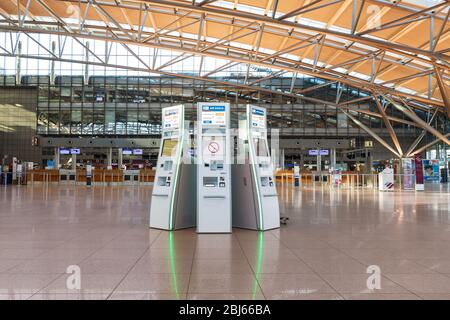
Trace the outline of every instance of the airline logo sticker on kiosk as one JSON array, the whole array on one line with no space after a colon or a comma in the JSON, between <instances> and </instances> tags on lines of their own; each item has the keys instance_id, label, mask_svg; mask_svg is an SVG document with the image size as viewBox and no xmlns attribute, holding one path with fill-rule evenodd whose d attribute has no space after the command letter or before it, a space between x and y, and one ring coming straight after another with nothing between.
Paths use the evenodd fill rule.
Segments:
<instances>
[{"instance_id":1,"label":"airline logo sticker on kiosk","mask_svg":"<svg viewBox=\"0 0 450 320\"><path fill-rule=\"evenodd\" d=\"M211 105L209 106L202 106L202 112L201 117L202 125L205 126L225 126L226 124L226 119L225 106L221 105Z\"/></svg>"},{"instance_id":2,"label":"airline logo sticker on kiosk","mask_svg":"<svg viewBox=\"0 0 450 320\"><path fill-rule=\"evenodd\" d=\"M266 121L265 110L263 109L252 107L252 115L251 119L252 123L252 127L256 128L260 128L264 129L266 126Z\"/></svg>"},{"instance_id":3,"label":"airline logo sticker on kiosk","mask_svg":"<svg viewBox=\"0 0 450 320\"><path fill-rule=\"evenodd\" d=\"M175 107L173 108L169 108L164 110L163 124L163 128L164 130L173 129L179 128L180 122L180 109L179 107Z\"/></svg>"}]
</instances>

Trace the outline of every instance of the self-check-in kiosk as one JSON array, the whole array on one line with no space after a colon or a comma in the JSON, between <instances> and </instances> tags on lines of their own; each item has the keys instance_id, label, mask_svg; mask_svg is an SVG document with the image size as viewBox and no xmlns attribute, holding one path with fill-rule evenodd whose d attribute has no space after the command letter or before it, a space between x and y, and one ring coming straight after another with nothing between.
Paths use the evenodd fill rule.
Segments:
<instances>
[{"instance_id":1,"label":"self-check-in kiosk","mask_svg":"<svg viewBox=\"0 0 450 320\"><path fill-rule=\"evenodd\" d=\"M231 218L231 148L231 140L229 132L230 124L230 107L229 103L198 103L197 146L197 158L198 162L197 183L197 232L202 233L228 233L232 231Z\"/></svg>"},{"instance_id":2,"label":"self-check-in kiosk","mask_svg":"<svg viewBox=\"0 0 450 320\"><path fill-rule=\"evenodd\" d=\"M196 204L195 200L196 194L196 166L193 162L192 155L189 151L190 139L188 132L185 128L184 105L162 108L162 134L160 150L157 165L151 201L150 216L150 227L167 230L171 230L195 226L196 210Z\"/></svg>"},{"instance_id":3,"label":"self-check-in kiosk","mask_svg":"<svg viewBox=\"0 0 450 320\"><path fill-rule=\"evenodd\" d=\"M274 171L268 147L267 130L266 109L255 106L247 105L245 119L239 120L238 154L237 163L233 165L232 173L233 185L233 227L247 228L258 230L266 230L280 227L280 218L278 198L273 171Z\"/></svg>"}]
</instances>

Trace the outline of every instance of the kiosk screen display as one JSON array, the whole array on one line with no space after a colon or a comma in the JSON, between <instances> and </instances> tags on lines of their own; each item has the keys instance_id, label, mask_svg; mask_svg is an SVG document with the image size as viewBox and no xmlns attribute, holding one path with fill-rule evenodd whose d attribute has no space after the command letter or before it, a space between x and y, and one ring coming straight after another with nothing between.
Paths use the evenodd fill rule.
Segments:
<instances>
[{"instance_id":1,"label":"kiosk screen display","mask_svg":"<svg viewBox=\"0 0 450 320\"><path fill-rule=\"evenodd\" d=\"M163 147L161 152L161 156L164 157L169 157L173 156L177 147L178 143L178 139L164 139Z\"/></svg>"},{"instance_id":2,"label":"kiosk screen display","mask_svg":"<svg viewBox=\"0 0 450 320\"><path fill-rule=\"evenodd\" d=\"M267 147L266 140L264 139L258 138L254 138L255 150L256 156L261 157L269 157L269 153Z\"/></svg>"}]
</instances>

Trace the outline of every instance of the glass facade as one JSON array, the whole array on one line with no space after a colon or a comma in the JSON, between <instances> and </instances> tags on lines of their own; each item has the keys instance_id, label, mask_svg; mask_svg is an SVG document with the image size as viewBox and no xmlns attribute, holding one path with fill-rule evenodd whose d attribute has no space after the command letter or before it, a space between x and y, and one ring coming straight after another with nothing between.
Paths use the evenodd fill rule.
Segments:
<instances>
[{"instance_id":1,"label":"glass facade","mask_svg":"<svg viewBox=\"0 0 450 320\"><path fill-rule=\"evenodd\" d=\"M292 84L293 74L288 72L276 77L274 70L208 57L187 57L181 60L178 52L130 45L129 47L138 57L118 43L108 43L98 40L77 40L70 38L62 40L55 35L39 34L12 34L18 41L17 50L28 58L0 56L0 86L24 85L37 87L36 132L40 135L73 136L150 136L160 134L160 111L163 106L184 103L190 120L196 120L196 103L203 101L227 101L231 103L234 116L234 126L237 126L237 113L244 112L246 103L261 105L268 109L269 126L280 129L282 135L325 137L344 136L368 136L365 132L348 118L340 109L335 107L337 93L341 91L336 83L303 93L304 88L324 84L325 80L297 74ZM349 105L348 113L384 137L388 136L385 126L373 101L366 100ZM339 103L369 96L356 88L343 87ZM391 122L399 136L410 136L420 131L417 127L401 122ZM17 46L10 41L11 34L0 31L0 43L4 44L6 49L11 51ZM178 76L166 76L143 70L142 61L154 68ZM390 116L409 121L404 114L392 108L387 108L386 113ZM302 94L306 98L328 101L331 104L314 102L278 92ZM432 125L438 128L445 124L444 132L448 132L448 124L438 115ZM104 57L108 51L108 65L98 63L98 57ZM426 121L431 115L418 111L419 116ZM49 60L52 55L56 55L65 61ZM191 78L194 77L205 77L205 81ZM252 87L241 86L257 83Z\"/></svg>"},{"instance_id":2,"label":"glass facade","mask_svg":"<svg viewBox=\"0 0 450 320\"><path fill-rule=\"evenodd\" d=\"M86 84L83 77L57 76L53 85L45 75L38 77L24 77L24 82L31 82L39 87L39 93L37 113L37 134L42 135L113 136L129 136L156 135L160 133L161 125L161 108L180 103L185 104L188 120L196 121L196 103L204 101L227 101L232 104L233 126L237 127L238 114L245 111L246 103L267 107L269 126L281 129L281 134L288 135L338 136L359 134L363 131L345 116L341 111L334 106L322 103L315 103L274 94L255 93L227 85L206 83L195 80L171 77L103 76L90 76ZM374 130L384 131L381 119L369 114L377 111L375 104L363 101L351 107L367 113L350 112L362 122ZM336 96L337 85L331 85L311 92L308 98L325 99ZM291 86L291 78L273 78L265 81L265 86L281 90ZM294 84L297 91L322 83L316 78L298 78ZM351 88L345 88L341 96L341 102L364 97L365 93ZM401 123L393 123L400 135L413 132L417 128ZM393 112L389 114L406 120L404 115ZM215 78L219 81L224 79Z\"/></svg>"},{"instance_id":3,"label":"glass facade","mask_svg":"<svg viewBox=\"0 0 450 320\"><path fill-rule=\"evenodd\" d=\"M38 162L40 158L40 151L37 147L32 147L32 139L36 132L36 114L37 92L36 88L24 87L0 87L0 156L12 156L30 161L34 161Z\"/></svg>"}]
</instances>

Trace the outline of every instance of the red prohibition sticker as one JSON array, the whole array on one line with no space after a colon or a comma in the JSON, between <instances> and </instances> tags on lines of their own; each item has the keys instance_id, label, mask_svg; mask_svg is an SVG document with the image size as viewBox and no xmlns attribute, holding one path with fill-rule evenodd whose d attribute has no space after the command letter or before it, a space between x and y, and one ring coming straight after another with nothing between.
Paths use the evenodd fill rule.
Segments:
<instances>
[{"instance_id":1,"label":"red prohibition sticker","mask_svg":"<svg viewBox=\"0 0 450 320\"><path fill-rule=\"evenodd\" d=\"M208 148L209 152L213 153L213 154L218 152L219 150L219 144L216 142L211 142L208 144Z\"/></svg>"}]
</instances>

